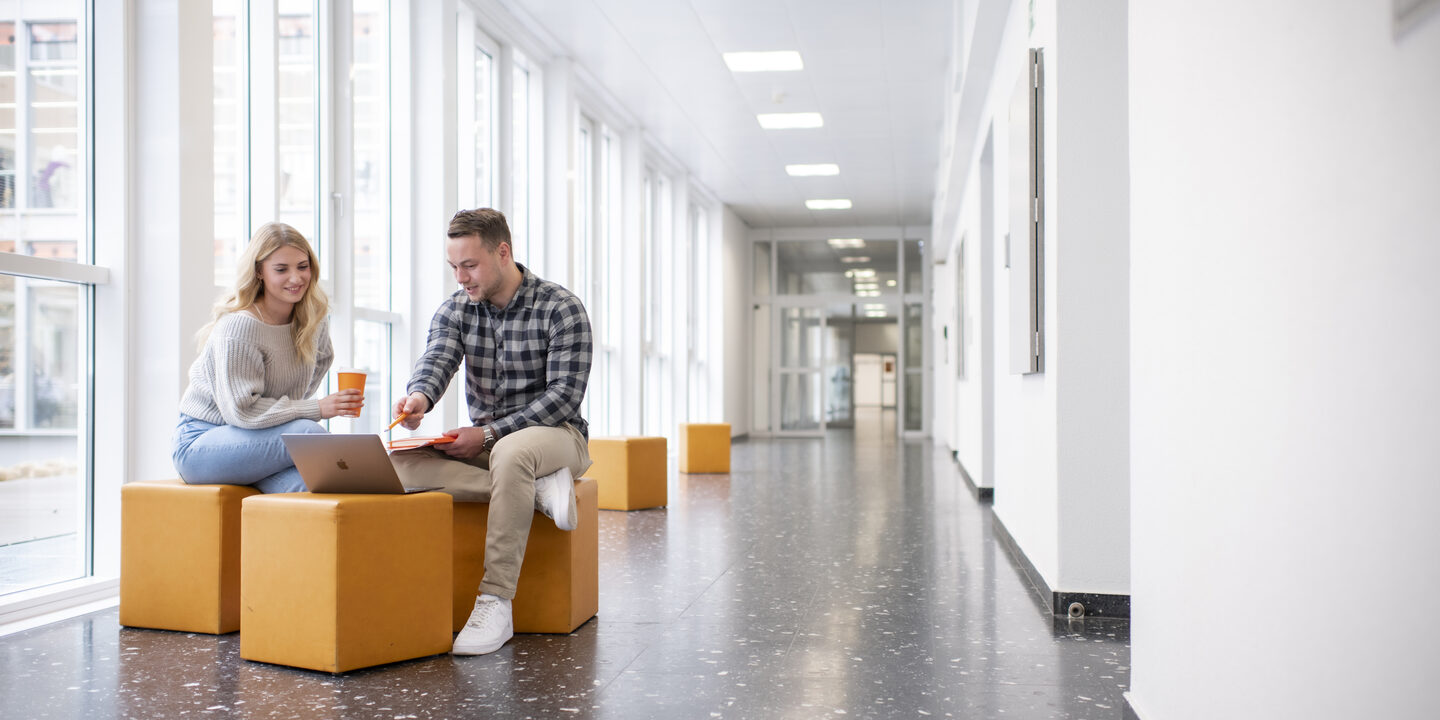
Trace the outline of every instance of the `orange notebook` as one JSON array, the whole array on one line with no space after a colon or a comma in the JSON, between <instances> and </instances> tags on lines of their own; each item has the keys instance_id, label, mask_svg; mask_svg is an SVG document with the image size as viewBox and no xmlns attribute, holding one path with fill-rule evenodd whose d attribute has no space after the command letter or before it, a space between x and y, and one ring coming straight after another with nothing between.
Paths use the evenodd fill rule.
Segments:
<instances>
[{"instance_id":1,"label":"orange notebook","mask_svg":"<svg viewBox=\"0 0 1440 720\"><path fill-rule=\"evenodd\" d=\"M386 448L391 452L409 450L429 446L454 442L455 437L443 436L421 436L405 438L389 441Z\"/></svg>"}]
</instances>

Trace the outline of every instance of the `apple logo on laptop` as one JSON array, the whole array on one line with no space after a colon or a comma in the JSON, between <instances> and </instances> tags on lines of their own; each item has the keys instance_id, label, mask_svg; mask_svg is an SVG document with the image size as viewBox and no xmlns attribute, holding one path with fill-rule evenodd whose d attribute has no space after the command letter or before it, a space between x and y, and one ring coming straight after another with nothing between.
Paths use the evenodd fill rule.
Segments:
<instances>
[{"instance_id":1,"label":"apple logo on laptop","mask_svg":"<svg viewBox=\"0 0 1440 720\"><path fill-rule=\"evenodd\" d=\"M337 460L336 465L342 470L349 470L348 466L343 459L341 460Z\"/></svg>"}]
</instances>

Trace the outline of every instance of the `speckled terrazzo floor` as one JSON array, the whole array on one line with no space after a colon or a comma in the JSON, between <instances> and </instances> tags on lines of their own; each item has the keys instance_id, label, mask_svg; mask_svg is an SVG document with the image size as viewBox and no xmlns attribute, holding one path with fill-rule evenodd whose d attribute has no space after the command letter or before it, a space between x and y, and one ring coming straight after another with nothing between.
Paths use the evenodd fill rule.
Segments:
<instances>
[{"instance_id":1,"label":"speckled terrazzo floor","mask_svg":"<svg viewBox=\"0 0 1440 720\"><path fill-rule=\"evenodd\" d=\"M835 431L824 440L759 440L735 444L731 475L671 475L669 509L601 513L600 615L569 636L519 635L494 655L469 658L439 656L334 676L249 662L238 657L239 635L213 636L119 628L114 608L0 638L0 718L244 717L249 718L878 718L901 717L1119 718L1129 673L1128 622L1111 620L1056 621L1046 614L993 535L990 510L974 500L949 461L927 442L898 443L862 417L856 432Z\"/></svg>"}]
</instances>

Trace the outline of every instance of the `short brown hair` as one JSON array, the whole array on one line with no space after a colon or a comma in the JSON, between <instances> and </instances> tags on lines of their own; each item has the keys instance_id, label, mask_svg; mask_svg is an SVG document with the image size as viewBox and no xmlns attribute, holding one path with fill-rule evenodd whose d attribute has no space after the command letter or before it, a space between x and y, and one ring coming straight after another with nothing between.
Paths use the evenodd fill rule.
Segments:
<instances>
[{"instance_id":1,"label":"short brown hair","mask_svg":"<svg viewBox=\"0 0 1440 720\"><path fill-rule=\"evenodd\" d=\"M450 239L472 236L478 236L490 251L494 251L503 243L511 243L511 236L505 216L502 212L487 207L471 210L461 210L452 217L447 234Z\"/></svg>"}]
</instances>

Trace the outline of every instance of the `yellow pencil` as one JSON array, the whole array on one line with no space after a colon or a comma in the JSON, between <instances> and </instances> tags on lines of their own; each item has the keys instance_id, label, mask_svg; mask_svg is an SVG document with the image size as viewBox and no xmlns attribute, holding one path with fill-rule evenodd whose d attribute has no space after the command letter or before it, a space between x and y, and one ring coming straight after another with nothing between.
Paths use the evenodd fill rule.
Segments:
<instances>
[{"instance_id":1,"label":"yellow pencil","mask_svg":"<svg viewBox=\"0 0 1440 720\"><path fill-rule=\"evenodd\" d=\"M408 413L402 412L399 416L394 419L386 429L387 432L393 428L407 417Z\"/></svg>"}]
</instances>

